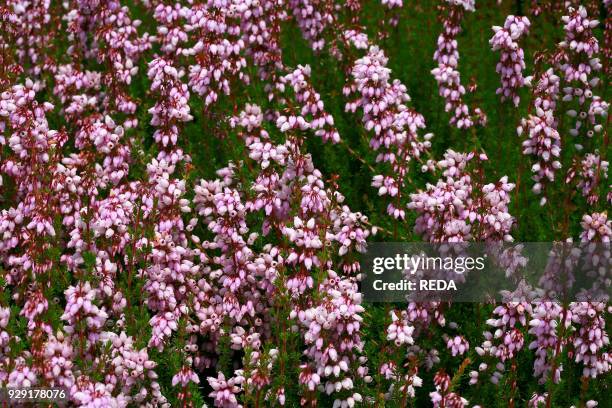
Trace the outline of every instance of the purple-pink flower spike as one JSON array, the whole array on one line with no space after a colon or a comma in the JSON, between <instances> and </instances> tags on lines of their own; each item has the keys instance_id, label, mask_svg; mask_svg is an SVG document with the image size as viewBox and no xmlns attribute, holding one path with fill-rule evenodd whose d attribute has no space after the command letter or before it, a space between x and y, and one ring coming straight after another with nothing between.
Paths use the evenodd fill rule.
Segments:
<instances>
[{"instance_id":1,"label":"purple-pink flower spike","mask_svg":"<svg viewBox=\"0 0 612 408\"><path fill-rule=\"evenodd\" d=\"M526 84L523 75L525 68L524 52L518 42L523 36L527 34L530 26L530 22L527 17L517 16L511 15L507 17L503 27L496 26L492 27L494 34L489 42L493 51L500 51L500 60L496 66L496 71L500 74L501 80L501 87L496 92L501 95L501 101L510 100L517 107L521 101L517 91Z\"/></svg>"},{"instance_id":2,"label":"purple-pink flower spike","mask_svg":"<svg viewBox=\"0 0 612 408\"><path fill-rule=\"evenodd\" d=\"M482 125L486 124L486 116L480 108L475 108L474 113L470 115L470 109L463 99L467 89L461 84L460 74L458 70L459 56L457 37L461 30L461 24L465 11L473 12L475 8L475 0L447 0L442 8L444 14L442 16L443 30L438 39L434 59L438 66L431 71L438 85L439 93L445 100L445 111L451 113L450 124L460 129L466 129L478 124Z\"/></svg>"}]
</instances>

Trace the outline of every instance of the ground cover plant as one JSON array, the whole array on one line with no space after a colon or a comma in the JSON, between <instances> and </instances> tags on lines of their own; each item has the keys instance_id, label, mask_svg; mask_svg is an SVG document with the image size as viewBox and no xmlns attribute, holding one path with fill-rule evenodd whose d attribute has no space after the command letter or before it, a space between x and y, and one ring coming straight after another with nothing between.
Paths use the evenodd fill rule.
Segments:
<instances>
[{"instance_id":1,"label":"ground cover plant","mask_svg":"<svg viewBox=\"0 0 612 408\"><path fill-rule=\"evenodd\" d=\"M0 8L0 387L64 388L68 406L101 407L153 406L171 407L386 407L609 407L611 353L609 347L610 304L602 301L469 303L366 303L362 297L360 259L370 242L611 242L608 115L612 25L611 1L501 0L4 0ZM609 257L592 260L610 286ZM529 294L534 288L519 286L516 291Z\"/></svg>"}]
</instances>

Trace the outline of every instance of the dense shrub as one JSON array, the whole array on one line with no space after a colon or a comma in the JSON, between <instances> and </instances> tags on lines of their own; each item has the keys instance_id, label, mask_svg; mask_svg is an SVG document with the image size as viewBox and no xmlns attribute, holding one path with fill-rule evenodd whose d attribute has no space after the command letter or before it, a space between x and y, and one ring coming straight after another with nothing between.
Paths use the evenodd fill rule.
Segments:
<instances>
[{"instance_id":1,"label":"dense shrub","mask_svg":"<svg viewBox=\"0 0 612 408\"><path fill-rule=\"evenodd\" d=\"M612 223L606 212L612 202L608 179L608 85L610 81L611 2L475 0L408 1L256 0L6 0L0 10L0 387L62 387L73 406L246 406L436 406L607 406L611 359L607 329L611 308L607 302L509 301L497 304L445 302L370 304L362 300L360 260L370 242L564 241L610 243ZM609 254L601 266L605 286L610 282ZM518 285L516 293L532 293L535 288Z\"/></svg>"}]
</instances>

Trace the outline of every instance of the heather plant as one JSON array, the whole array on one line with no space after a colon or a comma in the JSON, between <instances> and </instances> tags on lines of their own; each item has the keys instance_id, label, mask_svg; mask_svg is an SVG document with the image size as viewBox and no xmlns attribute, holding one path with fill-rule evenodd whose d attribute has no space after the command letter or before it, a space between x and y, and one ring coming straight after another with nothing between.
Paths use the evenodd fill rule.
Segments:
<instances>
[{"instance_id":1,"label":"heather plant","mask_svg":"<svg viewBox=\"0 0 612 408\"><path fill-rule=\"evenodd\" d=\"M475 2L471 0L449 0L440 7L442 15L443 30L438 38L437 47L434 58L438 65L431 71L438 83L439 93L445 100L445 111L451 113L450 124L460 129L469 128L477 124L486 124L486 115L478 108L474 108L474 113L470 115L470 109L463 99L467 89L461 82L460 72L458 71L459 53L457 38L461 31L461 22L466 11L473 12Z\"/></svg>"},{"instance_id":2,"label":"heather plant","mask_svg":"<svg viewBox=\"0 0 612 408\"><path fill-rule=\"evenodd\" d=\"M521 72L525 69L524 52L517 42L520 38L528 33L530 23L527 17L508 16L503 27L493 27L494 35L489 41L493 50L500 50L500 61L496 67L496 71L500 74L501 80L501 87L497 89L497 93L501 94L502 101L510 99L517 107L521 101L516 91L523 86L525 81Z\"/></svg>"},{"instance_id":3,"label":"heather plant","mask_svg":"<svg viewBox=\"0 0 612 408\"><path fill-rule=\"evenodd\" d=\"M553 269L560 266L572 282L585 275L604 293L610 286L611 193L609 182L609 98L612 1L417 0L305 0L8 0L0 6L0 388L63 388L66 406L101 407L468 407L606 407L611 373L609 301L581 292L573 299L552 299L543 290L557 290L563 278ZM514 287L497 302L463 303L429 299L373 304L364 295L363 257L372 242L484 243ZM503 244L531 241L573 243L584 251L583 266L552 251L551 266L537 286L515 278L528 261L521 244L501 249Z\"/></svg>"}]
</instances>

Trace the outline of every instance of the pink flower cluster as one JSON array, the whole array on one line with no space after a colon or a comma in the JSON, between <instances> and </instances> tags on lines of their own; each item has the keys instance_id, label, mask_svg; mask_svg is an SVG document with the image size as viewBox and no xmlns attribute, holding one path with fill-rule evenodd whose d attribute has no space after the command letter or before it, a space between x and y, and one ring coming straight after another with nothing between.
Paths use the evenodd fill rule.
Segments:
<instances>
[{"instance_id":1,"label":"pink flower cluster","mask_svg":"<svg viewBox=\"0 0 612 408\"><path fill-rule=\"evenodd\" d=\"M593 96L591 88L597 85L598 81L591 77L594 72L601 69L600 61L596 57L599 52L599 43L591 31L600 23L596 20L593 20L588 18L586 9L582 6L577 9L569 9L570 15L562 17L566 34L565 41L559 45L563 48L567 50L567 55L560 67L566 81L574 86L564 87L565 100L577 99L580 105L584 103Z\"/></svg>"},{"instance_id":2,"label":"pink flower cluster","mask_svg":"<svg viewBox=\"0 0 612 408\"><path fill-rule=\"evenodd\" d=\"M493 26L494 35L489 42L494 51L501 51L500 60L496 67L496 71L501 75L501 87L496 92L501 95L502 101L507 100L511 100L516 107L521 102L517 91L524 85L525 81L523 74L525 68L524 53L523 49L519 46L518 41L521 37L527 34L530 26L530 22L527 17L517 16L511 15L507 17L503 27Z\"/></svg>"},{"instance_id":3,"label":"pink flower cluster","mask_svg":"<svg viewBox=\"0 0 612 408\"><path fill-rule=\"evenodd\" d=\"M465 354L469 349L469 342L462 336L457 336L448 339L447 344L447 348L451 349L451 354L454 356L461 355Z\"/></svg>"},{"instance_id":4,"label":"pink flower cluster","mask_svg":"<svg viewBox=\"0 0 612 408\"><path fill-rule=\"evenodd\" d=\"M511 231L515 219L509 214L510 193L516 185L509 183L506 175L497 182L485 184L481 176L481 162L489 159L484 153L459 153L449 149L444 155L444 159L437 162L435 166L442 170L442 177L435 185L429 184L425 191L413 194L407 208L417 211L418 215L414 231L421 234L425 240L432 242L459 242L471 240L488 241L512 241ZM434 163L428 163L433 169Z\"/></svg>"},{"instance_id":5,"label":"pink flower cluster","mask_svg":"<svg viewBox=\"0 0 612 408\"><path fill-rule=\"evenodd\" d=\"M300 367L302 373L299 379L312 390L320 384L322 389L328 394L342 392L347 395L344 399L336 399L333 406L352 406L357 402L362 402L362 395L353 391L355 379L348 375L351 371L351 367L357 366L357 375L365 381L371 381L371 377L367 377L367 368L363 364L368 360L356 354L363 350L363 342L360 337L359 331L362 320L361 314L365 310L361 304L361 295L357 290L357 283L348 279L342 279L331 270L326 280L321 285L319 289L321 293L325 293L324 300L315 307L294 314L307 329L304 339L308 347L304 353L309 359L310 363Z\"/></svg>"},{"instance_id":6,"label":"pink flower cluster","mask_svg":"<svg viewBox=\"0 0 612 408\"><path fill-rule=\"evenodd\" d=\"M611 356L607 350L610 341L605 328L605 321L602 315L607 305L602 302L597 303L589 302L576 302L571 305L571 311L572 321L577 327L577 331L573 336L573 347L575 351L575 361L583 364L583 376L594 378L610 371Z\"/></svg>"},{"instance_id":7,"label":"pink flower cluster","mask_svg":"<svg viewBox=\"0 0 612 408\"><path fill-rule=\"evenodd\" d=\"M451 391L451 377L442 370L439 370L434 377L434 383L436 387L436 391L430 393L430 398L434 407L436 408L440 407L461 408L468 406L468 401L455 392Z\"/></svg>"},{"instance_id":8,"label":"pink flower cluster","mask_svg":"<svg viewBox=\"0 0 612 408\"><path fill-rule=\"evenodd\" d=\"M489 332L485 332L485 341L480 348L476 349L479 355L489 354L497 358L501 363L514 358L522 348L524 344L524 333L518 328L527 326L527 318L532 312L532 305L524 301L506 303L497 307L493 312L496 317L488 320L487 324L491 326L496 330L493 333ZM500 377L504 369L503 364L493 373L492 380L495 383Z\"/></svg>"},{"instance_id":9,"label":"pink flower cluster","mask_svg":"<svg viewBox=\"0 0 612 408\"><path fill-rule=\"evenodd\" d=\"M596 153L587 153L580 163L578 170L579 175L578 188L581 189L583 196L587 198L587 202L592 205L599 201L599 188L605 181L608 177L609 162L602 159L601 155ZM608 197L608 202L610 202L610 197Z\"/></svg>"},{"instance_id":10,"label":"pink flower cluster","mask_svg":"<svg viewBox=\"0 0 612 408\"><path fill-rule=\"evenodd\" d=\"M376 46L371 46L366 56L356 61L352 69L353 82L350 87L345 88L345 94L357 94L357 99L346 104L346 110L354 112L360 108L363 113L362 121L367 131L374 131L369 145L378 152L376 161L386 163L391 167L389 174L377 175L373 177L372 185L378 188L378 195L389 195L392 199L387 208L387 213L397 219L405 219L405 213L401 199L406 184L410 161L419 159L430 147L432 134L421 136L417 133L426 126L422 115L405 105L410 99L405 86L398 80L390 80L391 71L387 66L388 59L382 50Z\"/></svg>"},{"instance_id":11,"label":"pink flower cluster","mask_svg":"<svg viewBox=\"0 0 612 408\"><path fill-rule=\"evenodd\" d=\"M599 199L598 187L607 176L607 171L601 172L601 167L605 167L605 161L597 165L597 169L588 169L600 160L597 151L585 151L585 146L589 146L594 135L601 134L604 129L609 107L608 103L593 92L601 85L596 73L602 70L602 64L598 56L600 51L600 45L592 30L599 25L599 21L589 18L585 7L581 6L577 9L569 8L569 15L562 17L565 33L565 40L559 44L561 51L561 59L558 64L558 68L562 72L564 81L563 90L563 101L570 105L566 113L575 120L574 127L569 130L570 135L576 138L575 147L579 152L586 152L582 159L575 160L574 165L568 169L565 181L569 183L578 175L578 184L589 203L596 203Z\"/></svg>"},{"instance_id":12,"label":"pink flower cluster","mask_svg":"<svg viewBox=\"0 0 612 408\"><path fill-rule=\"evenodd\" d=\"M330 141L337 144L340 140L340 136L334 125L333 117L324 110L324 104L319 95L310 83L311 69L309 65L305 66L299 66L292 72L281 78L278 86L283 93L288 84L293 90L296 101L301 107L300 114L308 124L309 129L314 130L316 135L321 137L325 142ZM277 125L280 125L280 130L284 132L297 125L300 126L300 117L295 117L291 116L284 119L282 115L277 121Z\"/></svg>"},{"instance_id":13,"label":"pink flower cluster","mask_svg":"<svg viewBox=\"0 0 612 408\"><path fill-rule=\"evenodd\" d=\"M443 30L438 39L434 59L438 66L431 71L438 85L439 93L445 100L445 111L451 113L450 124L460 129L467 129L477 124L484 125L486 121L486 116L480 108L475 108L472 115L468 106L463 100L466 90L461 83L460 74L458 70L459 56L457 37L461 30L461 23L465 11L474 12L474 0L446 0L443 9L444 15L442 16Z\"/></svg>"},{"instance_id":14,"label":"pink flower cluster","mask_svg":"<svg viewBox=\"0 0 612 408\"><path fill-rule=\"evenodd\" d=\"M195 39L193 46L183 51L184 55L193 57L193 62L189 67L189 86L195 93L204 98L205 105L211 105L217 101L220 94L230 95L230 82L238 80L248 83L249 77L243 72L246 66L246 60L243 54L246 45L241 33L240 18L247 9L247 2L235 2L228 0L212 0L194 5L184 11L186 22L184 26L186 33Z\"/></svg>"},{"instance_id":15,"label":"pink flower cluster","mask_svg":"<svg viewBox=\"0 0 612 408\"><path fill-rule=\"evenodd\" d=\"M554 74L553 69L549 69L538 78L534 91L535 100L533 106L536 115L530 114L527 118L523 118L517 130L519 135L526 134L526 140L522 142L523 154L536 156L536 162L531 169L534 174L533 179L535 183L532 189L535 194L545 193L540 202L543 206L546 202L545 190L547 183L555 181L555 172L562 167L559 160L561 153L561 138L557 130L558 122L554 115L558 96L560 79Z\"/></svg>"},{"instance_id":16,"label":"pink flower cluster","mask_svg":"<svg viewBox=\"0 0 612 408\"><path fill-rule=\"evenodd\" d=\"M558 352L556 348L559 342L558 331L559 323L564 324L565 328L569 327L570 321L566 318L565 323L561 323L563 310L560 304L552 302L541 302L534 307L532 317L529 323L531 327L529 333L535 336L535 340L529 344L529 348L535 350L536 356L534 363L534 376L538 378L540 383L545 383L549 378L553 378L554 383L558 383L560 379L562 367L559 365L554 373L549 372L552 370L551 360L557 358Z\"/></svg>"},{"instance_id":17,"label":"pink flower cluster","mask_svg":"<svg viewBox=\"0 0 612 408\"><path fill-rule=\"evenodd\" d=\"M330 1L294 0L289 0L288 5L302 33L302 35L308 42L314 51L321 51L325 45L325 40L324 35L325 31L330 29L334 21L334 4Z\"/></svg>"},{"instance_id":18,"label":"pink flower cluster","mask_svg":"<svg viewBox=\"0 0 612 408\"><path fill-rule=\"evenodd\" d=\"M102 81L107 87L109 92L105 94L102 102L111 110L131 115L135 113L137 107L136 103L129 95L128 87L131 83L133 78L138 72L138 60L144 51L149 49L154 38L145 33L141 36L138 32L138 28L141 24L141 20L132 20L127 6L122 6L119 0L112 0L107 2L91 1L84 1L72 2L68 5L69 11L63 16L70 28L70 33L68 37L71 42L68 52L76 58L95 58L100 64L109 68L104 70L102 74Z\"/></svg>"},{"instance_id":19,"label":"pink flower cluster","mask_svg":"<svg viewBox=\"0 0 612 408\"><path fill-rule=\"evenodd\" d=\"M18 65L26 67L24 71L31 76L37 76L46 70L53 69L54 62L48 48L54 39L56 32L44 29L51 24L57 24L56 16L51 13L51 0L38 1L16 0L10 0L5 3L10 12L8 16L8 31L12 38ZM16 65L13 69L18 69Z\"/></svg>"},{"instance_id":20,"label":"pink flower cluster","mask_svg":"<svg viewBox=\"0 0 612 408\"><path fill-rule=\"evenodd\" d=\"M216 239L211 242L202 242L203 249L221 251L220 255L204 261L208 266L204 270L208 283L199 289L211 305L196 312L203 323L199 327L200 333L210 333L217 342L220 328L219 316L224 315L231 319L231 334L235 348L252 347L257 351L260 346L259 338L271 337L269 325L261 325L271 306L261 301L277 291L276 284L280 271L285 271L285 286L296 300L316 289L312 270L332 266L322 256L330 245L336 246L338 255L346 258L339 266L346 273L358 272L358 263L349 261L351 252L364 250L369 231L361 225L365 219L342 205L343 197L325 186L319 171L315 169L310 157L301 153L304 132L317 131L317 119L304 118L301 111L287 110L284 116L277 112L270 119L286 137L285 143L275 144L263 128L264 116L259 106L247 105L244 111L232 119L232 123L239 128L251 158L259 169L252 186L253 196L243 198L243 193L235 188L235 169L231 166L218 172L222 180L203 181L196 188L195 207ZM320 384L325 392L344 394L353 388L352 376L355 362L366 362L355 356L362 347L359 335L361 300L354 281L345 280L330 269L319 291L330 296L304 309L296 303L289 318L299 320L308 349L305 354L309 362L301 367L301 383L312 391ZM258 233L249 233L246 214L262 210L268 216L263 228L264 235L273 231L287 238L290 245L285 251L268 244L259 255L250 248ZM304 85L303 67L284 77L292 86L301 107L311 103L321 109L320 99L311 102L315 94ZM208 379L215 390L214 399L231 398L226 389L235 390L240 381L230 385L222 380ZM300 196L300 210L292 215L290 203ZM349 394L338 401L355 403L362 396ZM281 404L285 397L282 388L277 388L276 398ZM365 368L356 370L360 377L366 376ZM342 378L331 381L343 372ZM240 387L249 390L247 383ZM346 336L354 336L350 343ZM339 312L330 312L334 306ZM314 111L326 115L323 110ZM329 320L323 323L325 315Z\"/></svg>"},{"instance_id":21,"label":"pink flower cluster","mask_svg":"<svg viewBox=\"0 0 612 408\"><path fill-rule=\"evenodd\" d=\"M180 123L189 121L193 119L190 113L190 108L188 104L189 98L189 92L187 86L179 80L185 73L176 69L171 62L163 58L157 58L150 62L147 74L152 81L151 90L159 93L156 104L148 111L152 115L151 124L153 126L158 127L154 135L155 142L159 144L166 149L177 144Z\"/></svg>"},{"instance_id":22,"label":"pink flower cluster","mask_svg":"<svg viewBox=\"0 0 612 408\"><path fill-rule=\"evenodd\" d=\"M286 20L288 14L284 7L286 3L282 0L260 0L256 1L247 2L247 8L243 14L241 20L241 30L246 47L246 55L252 60L252 64L258 68L259 77L263 80L267 80L276 81L277 71L283 70L282 53L280 42L280 23ZM268 91L272 89L272 85L267 83L265 87Z\"/></svg>"}]
</instances>

